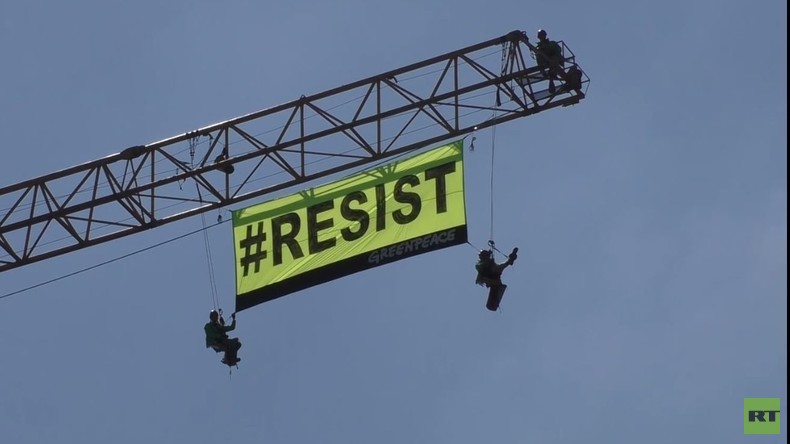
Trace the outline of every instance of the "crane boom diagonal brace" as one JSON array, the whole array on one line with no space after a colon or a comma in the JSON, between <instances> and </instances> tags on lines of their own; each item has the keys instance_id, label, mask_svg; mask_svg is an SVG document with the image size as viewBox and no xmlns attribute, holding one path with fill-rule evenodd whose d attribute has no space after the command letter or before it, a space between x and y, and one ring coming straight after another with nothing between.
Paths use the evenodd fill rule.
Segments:
<instances>
[{"instance_id":1,"label":"crane boom diagonal brace","mask_svg":"<svg viewBox=\"0 0 790 444\"><path fill-rule=\"evenodd\" d=\"M577 64L574 54L561 42L565 67L573 66L582 73L581 88L568 88L559 78L560 88L547 89L548 79L528 56L536 50L522 31L514 31L503 36L349 84L143 146L130 147L118 153L43 176L0 188L0 272L122 237L273 192L468 134L473 131L557 107L576 104L584 98L589 79Z\"/></svg>"}]
</instances>

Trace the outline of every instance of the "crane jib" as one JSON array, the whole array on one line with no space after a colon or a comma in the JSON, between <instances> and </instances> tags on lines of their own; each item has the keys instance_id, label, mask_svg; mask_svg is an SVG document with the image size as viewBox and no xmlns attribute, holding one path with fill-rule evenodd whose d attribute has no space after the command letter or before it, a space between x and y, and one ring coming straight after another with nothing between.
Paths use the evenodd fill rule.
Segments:
<instances>
[{"instance_id":1,"label":"crane jib","mask_svg":"<svg viewBox=\"0 0 790 444\"><path fill-rule=\"evenodd\" d=\"M560 107L576 104L583 100L589 80L569 48L560 41L563 69L552 70L549 76L529 56L536 48L521 30L338 87L144 145L132 146L112 155L0 188L0 272L124 237L193 216L305 184L327 176L456 139L474 131ZM493 51L501 51L502 57L487 57Z\"/></svg>"}]
</instances>

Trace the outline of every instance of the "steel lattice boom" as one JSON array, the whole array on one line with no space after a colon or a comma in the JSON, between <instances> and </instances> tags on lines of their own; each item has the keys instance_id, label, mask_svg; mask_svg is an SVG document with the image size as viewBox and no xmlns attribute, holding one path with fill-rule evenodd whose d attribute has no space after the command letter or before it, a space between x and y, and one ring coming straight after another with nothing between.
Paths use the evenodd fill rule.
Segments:
<instances>
[{"instance_id":1,"label":"steel lattice boom","mask_svg":"<svg viewBox=\"0 0 790 444\"><path fill-rule=\"evenodd\" d=\"M537 50L520 30L504 36L310 96L142 146L131 147L113 155L30 180L0 188L0 272L132 234L383 159L459 137L470 132L560 106L574 105L584 98L589 79L577 64L574 54L562 43L565 70L559 71L558 88L548 88L549 81L529 56ZM564 72L572 67L582 73L581 87L570 88Z\"/></svg>"}]
</instances>

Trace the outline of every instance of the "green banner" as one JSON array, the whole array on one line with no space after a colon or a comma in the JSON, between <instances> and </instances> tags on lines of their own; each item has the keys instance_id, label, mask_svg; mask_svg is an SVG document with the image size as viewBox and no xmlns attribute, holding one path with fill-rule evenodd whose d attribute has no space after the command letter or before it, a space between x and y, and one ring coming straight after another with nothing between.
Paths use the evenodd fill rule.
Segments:
<instances>
[{"instance_id":1,"label":"green banner","mask_svg":"<svg viewBox=\"0 0 790 444\"><path fill-rule=\"evenodd\" d=\"M362 172L331 183L233 212L233 223L236 270L236 312L293 292L364 270L413 256L466 242L467 236L463 180L463 142L458 141L421 154Z\"/></svg>"}]
</instances>

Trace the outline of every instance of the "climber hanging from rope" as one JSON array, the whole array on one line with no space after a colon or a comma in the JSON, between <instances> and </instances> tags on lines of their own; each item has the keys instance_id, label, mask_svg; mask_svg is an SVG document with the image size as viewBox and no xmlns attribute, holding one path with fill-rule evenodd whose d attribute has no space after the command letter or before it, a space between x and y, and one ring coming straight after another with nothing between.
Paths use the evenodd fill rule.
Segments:
<instances>
[{"instance_id":1,"label":"climber hanging from rope","mask_svg":"<svg viewBox=\"0 0 790 444\"><path fill-rule=\"evenodd\" d=\"M478 261L475 267L477 271L476 284L490 288L486 304L486 308L491 311L498 311L499 305L507 287L501 280L501 275L505 268L512 265L517 258L518 248L514 248L508 256L508 260L500 264L496 263L493 256L493 252L495 248L493 241L489 241L490 249L486 250L481 250L478 255Z\"/></svg>"},{"instance_id":2,"label":"climber hanging from rope","mask_svg":"<svg viewBox=\"0 0 790 444\"><path fill-rule=\"evenodd\" d=\"M206 338L206 347L211 348L217 352L224 352L222 363L229 366L235 366L241 359L236 355L241 346L241 344L238 338L231 338L226 334L236 328L236 313L231 314L232 322L230 326L226 326L220 309L219 311L215 310L211 310L209 316L210 321L204 326Z\"/></svg>"}]
</instances>

